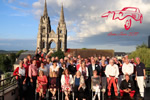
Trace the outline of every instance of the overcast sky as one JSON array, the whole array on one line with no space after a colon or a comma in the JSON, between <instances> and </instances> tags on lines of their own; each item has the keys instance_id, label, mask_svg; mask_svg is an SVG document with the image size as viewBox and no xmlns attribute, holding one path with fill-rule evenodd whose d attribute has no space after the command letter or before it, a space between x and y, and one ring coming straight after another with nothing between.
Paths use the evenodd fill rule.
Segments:
<instances>
[{"instance_id":1,"label":"overcast sky","mask_svg":"<svg viewBox=\"0 0 150 100\"><path fill-rule=\"evenodd\" d=\"M67 27L68 43L68 48L86 48L109 49L114 49L115 51L130 52L135 50L136 46L146 42L146 45L148 41L148 37L150 34L150 0L47 0L48 14L50 18L51 22L52 29L56 32L56 27L57 27L60 15L61 5L64 4L64 9L65 19ZM38 27L40 21L40 17L43 13L44 3L45 0L0 0L0 49L7 50L19 50L23 49L30 50L35 50L36 46L36 42ZM119 10L123 9L125 7L135 7L140 9L140 11L143 15L143 20L141 24L137 22L132 19L132 25L129 30L125 30L124 25L126 20L121 21L119 20L112 20L112 15L107 18L101 18L101 15L105 13L105 12ZM118 34L121 32L129 34L131 32L138 32L137 36L107 36L110 32Z\"/></svg>"}]
</instances>

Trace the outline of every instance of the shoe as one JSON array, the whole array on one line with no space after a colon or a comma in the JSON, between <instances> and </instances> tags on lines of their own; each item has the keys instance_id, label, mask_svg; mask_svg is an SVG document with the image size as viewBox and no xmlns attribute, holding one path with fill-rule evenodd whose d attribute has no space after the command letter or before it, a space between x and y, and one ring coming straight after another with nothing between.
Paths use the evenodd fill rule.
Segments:
<instances>
[{"instance_id":1,"label":"shoe","mask_svg":"<svg viewBox=\"0 0 150 100\"><path fill-rule=\"evenodd\" d=\"M53 99L56 100L56 96L54 96Z\"/></svg>"},{"instance_id":2,"label":"shoe","mask_svg":"<svg viewBox=\"0 0 150 100\"><path fill-rule=\"evenodd\" d=\"M124 98L122 97L124 96L120 96L120 99Z\"/></svg>"},{"instance_id":3,"label":"shoe","mask_svg":"<svg viewBox=\"0 0 150 100\"><path fill-rule=\"evenodd\" d=\"M144 97L140 97L140 100L144 100Z\"/></svg>"},{"instance_id":4,"label":"shoe","mask_svg":"<svg viewBox=\"0 0 150 100\"><path fill-rule=\"evenodd\" d=\"M134 100L134 97L130 97L131 100Z\"/></svg>"},{"instance_id":5,"label":"shoe","mask_svg":"<svg viewBox=\"0 0 150 100\"><path fill-rule=\"evenodd\" d=\"M108 98L111 98L111 95L108 95Z\"/></svg>"},{"instance_id":6,"label":"shoe","mask_svg":"<svg viewBox=\"0 0 150 100\"><path fill-rule=\"evenodd\" d=\"M119 96L115 96L115 98L119 98Z\"/></svg>"}]
</instances>

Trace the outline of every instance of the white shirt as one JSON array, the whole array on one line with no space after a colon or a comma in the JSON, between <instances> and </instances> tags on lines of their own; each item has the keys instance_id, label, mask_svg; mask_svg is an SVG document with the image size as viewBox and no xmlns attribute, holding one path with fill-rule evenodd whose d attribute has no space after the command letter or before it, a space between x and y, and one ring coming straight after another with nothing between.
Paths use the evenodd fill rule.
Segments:
<instances>
[{"instance_id":1,"label":"white shirt","mask_svg":"<svg viewBox=\"0 0 150 100\"><path fill-rule=\"evenodd\" d=\"M51 65L52 64L47 64L43 67L47 67L47 68L49 74L49 69Z\"/></svg>"},{"instance_id":2,"label":"white shirt","mask_svg":"<svg viewBox=\"0 0 150 100\"><path fill-rule=\"evenodd\" d=\"M44 72L44 75L48 76L48 71L47 67L41 68L40 66L39 70L40 72L40 70Z\"/></svg>"},{"instance_id":3,"label":"white shirt","mask_svg":"<svg viewBox=\"0 0 150 100\"><path fill-rule=\"evenodd\" d=\"M19 73L21 76L25 76L25 68L24 67L22 68L19 67Z\"/></svg>"},{"instance_id":4,"label":"white shirt","mask_svg":"<svg viewBox=\"0 0 150 100\"><path fill-rule=\"evenodd\" d=\"M61 85L65 85L66 84L65 75L62 75L61 78ZM72 75L69 75L69 84L73 84L73 80Z\"/></svg>"},{"instance_id":5,"label":"white shirt","mask_svg":"<svg viewBox=\"0 0 150 100\"><path fill-rule=\"evenodd\" d=\"M95 64L92 64L92 69L94 72L95 68Z\"/></svg>"},{"instance_id":6,"label":"white shirt","mask_svg":"<svg viewBox=\"0 0 150 100\"><path fill-rule=\"evenodd\" d=\"M51 66L50 67L51 71L53 72L55 72L53 71L58 72L59 68L59 66L56 66L54 69L53 65Z\"/></svg>"},{"instance_id":7,"label":"white shirt","mask_svg":"<svg viewBox=\"0 0 150 100\"><path fill-rule=\"evenodd\" d=\"M109 64L106 66L105 73L107 77L112 76L116 77L117 78L118 78L119 72L119 70L118 65L114 64L113 66Z\"/></svg>"},{"instance_id":8,"label":"white shirt","mask_svg":"<svg viewBox=\"0 0 150 100\"><path fill-rule=\"evenodd\" d=\"M124 63L122 67L122 71L124 75L126 74L130 75L133 74L134 70L133 64L129 63L129 64Z\"/></svg>"}]
</instances>

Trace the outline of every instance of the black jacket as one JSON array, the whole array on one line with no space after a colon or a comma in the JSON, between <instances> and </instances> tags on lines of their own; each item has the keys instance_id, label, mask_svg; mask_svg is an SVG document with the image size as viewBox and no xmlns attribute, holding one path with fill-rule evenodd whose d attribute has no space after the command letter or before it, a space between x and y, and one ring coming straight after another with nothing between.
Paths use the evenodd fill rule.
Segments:
<instances>
[{"instance_id":1,"label":"black jacket","mask_svg":"<svg viewBox=\"0 0 150 100\"><path fill-rule=\"evenodd\" d=\"M70 74L75 75L75 74L77 70L76 69L76 65L75 64L71 65L71 63L68 67L68 69L70 73Z\"/></svg>"},{"instance_id":2,"label":"black jacket","mask_svg":"<svg viewBox=\"0 0 150 100\"><path fill-rule=\"evenodd\" d=\"M128 88L132 90L135 90L134 84L132 80L129 79L128 83L126 80L123 80L120 85L120 89L123 90Z\"/></svg>"},{"instance_id":3,"label":"black jacket","mask_svg":"<svg viewBox=\"0 0 150 100\"><path fill-rule=\"evenodd\" d=\"M88 67L89 75L89 77L90 79L92 75L93 77L93 70L92 65L91 63ZM97 75L100 75L101 69L100 71L100 66L97 64L95 64L95 70L97 70Z\"/></svg>"}]
</instances>

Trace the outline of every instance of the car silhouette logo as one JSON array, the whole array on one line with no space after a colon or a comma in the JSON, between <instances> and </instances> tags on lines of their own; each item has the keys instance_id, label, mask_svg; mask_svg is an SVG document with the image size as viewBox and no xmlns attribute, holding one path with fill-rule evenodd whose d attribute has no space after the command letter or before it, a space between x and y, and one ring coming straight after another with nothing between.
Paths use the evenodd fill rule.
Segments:
<instances>
[{"instance_id":1,"label":"car silhouette logo","mask_svg":"<svg viewBox=\"0 0 150 100\"><path fill-rule=\"evenodd\" d=\"M132 19L134 19L136 21L140 21L140 25L142 23L143 17L143 16L140 12L139 8L133 7L126 7L121 10L111 11L109 11L107 12L102 15L101 17L104 18L106 17L107 18L112 14L113 15L112 20L116 20L116 19L120 20L124 20L125 19L126 20L124 26L125 29L128 30L130 29L132 22L131 18Z\"/></svg>"}]
</instances>

